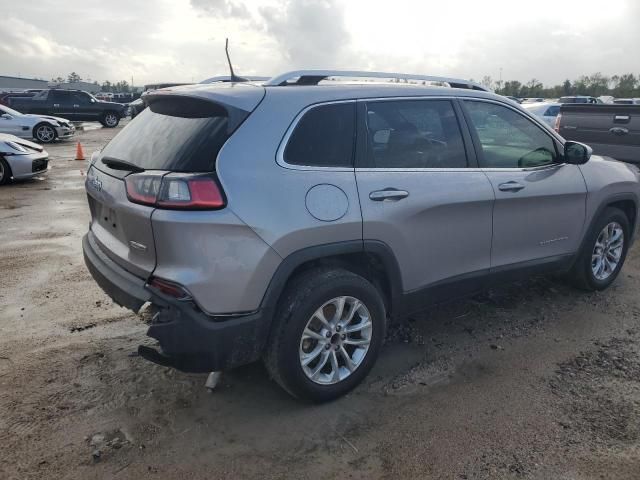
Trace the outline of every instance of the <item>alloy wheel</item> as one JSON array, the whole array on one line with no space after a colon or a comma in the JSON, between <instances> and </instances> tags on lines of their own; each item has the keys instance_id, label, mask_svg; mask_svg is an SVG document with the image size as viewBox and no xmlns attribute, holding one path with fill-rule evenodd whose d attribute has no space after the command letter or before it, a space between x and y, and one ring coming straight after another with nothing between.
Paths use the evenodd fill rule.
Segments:
<instances>
[{"instance_id":1,"label":"alloy wheel","mask_svg":"<svg viewBox=\"0 0 640 480\"><path fill-rule=\"evenodd\" d=\"M105 122L107 126L112 127L116 125L118 120L115 114L107 114L105 117Z\"/></svg>"},{"instance_id":2,"label":"alloy wheel","mask_svg":"<svg viewBox=\"0 0 640 480\"><path fill-rule=\"evenodd\" d=\"M370 313L364 303L355 297L347 296L340 296L330 300L317 309L307 323L302 335L299 348L299 356L300 364L306 376L315 383L323 385L335 384L346 379L362 364L368 352L372 337L372 325Z\"/></svg>"},{"instance_id":3,"label":"alloy wheel","mask_svg":"<svg viewBox=\"0 0 640 480\"><path fill-rule=\"evenodd\" d=\"M36 135L37 139L44 143L47 143L51 141L55 138L55 133L54 129L50 126L46 125L43 125L37 128Z\"/></svg>"},{"instance_id":4,"label":"alloy wheel","mask_svg":"<svg viewBox=\"0 0 640 480\"><path fill-rule=\"evenodd\" d=\"M618 266L622 257L624 242L624 232L620 224L616 222L611 222L605 226L598 236L592 253L591 266L594 277L598 280L602 281L607 279L611 276Z\"/></svg>"}]
</instances>

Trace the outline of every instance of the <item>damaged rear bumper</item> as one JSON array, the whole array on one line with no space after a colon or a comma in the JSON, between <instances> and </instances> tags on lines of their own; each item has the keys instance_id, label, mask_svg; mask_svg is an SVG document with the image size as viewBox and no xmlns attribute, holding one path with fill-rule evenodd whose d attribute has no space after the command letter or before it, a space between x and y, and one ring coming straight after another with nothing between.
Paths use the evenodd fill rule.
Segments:
<instances>
[{"instance_id":1,"label":"damaged rear bumper","mask_svg":"<svg viewBox=\"0 0 640 480\"><path fill-rule=\"evenodd\" d=\"M102 252L89 232L83 239L83 248L85 262L91 274L103 290L117 303L136 312L148 301L155 305L158 309L146 334L160 343L160 349L144 346L139 347L140 356L155 363L187 372L204 372L216 370L226 370L258 360L262 355L268 337L271 317L265 309L254 313L233 316L213 317L205 314L192 302L178 301L149 288L144 280L134 276L112 261Z\"/></svg>"}]
</instances>

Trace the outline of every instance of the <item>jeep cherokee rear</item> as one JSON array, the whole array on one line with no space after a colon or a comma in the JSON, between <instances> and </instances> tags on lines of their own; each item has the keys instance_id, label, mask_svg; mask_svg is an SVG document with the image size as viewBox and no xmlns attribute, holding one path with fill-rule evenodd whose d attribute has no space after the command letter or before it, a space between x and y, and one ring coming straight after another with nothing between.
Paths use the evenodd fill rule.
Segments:
<instances>
[{"instance_id":1,"label":"jeep cherokee rear","mask_svg":"<svg viewBox=\"0 0 640 480\"><path fill-rule=\"evenodd\" d=\"M543 271L567 271L574 282L586 289L604 289L617 277L635 233L639 187L637 167L596 158L589 162L589 147L564 140L522 109L472 83L459 80L397 74L313 71L288 73L262 85L246 83L188 86L154 92L147 97L148 107L92 159L86 185L92 217L90 230L83 240L85 260L96 281L117 302L136 311L147 301L159 309L147 333L160 342L161 352L141 345L140 352L147 359L186 371L225 370L263 358L273 379L295 396L316 401L331 400L355 387L368 374L383 342L387 317L407 314L429 304L475 292L490 282ZM321 80L339 75L385 77L441 82L450 87L384 84L316 86Z\"/></svg>"}]
</instances>

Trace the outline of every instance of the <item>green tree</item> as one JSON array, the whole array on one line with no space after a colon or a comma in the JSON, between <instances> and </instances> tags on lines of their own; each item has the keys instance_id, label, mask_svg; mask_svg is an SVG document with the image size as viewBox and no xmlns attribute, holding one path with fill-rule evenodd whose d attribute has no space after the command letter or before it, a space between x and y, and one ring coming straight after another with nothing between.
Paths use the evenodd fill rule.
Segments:
<instances>
[{"instance_id":1,"label":"green tree","mask_svg":"<svg viewBox=\"0 0 640 480\"><path fill-rule=\"evenodd\" d=\"M121 80L123 81L118 82L114 85L116 93L117 92L127 93L130 91L130 87L127 81L125 80Z\"/></svg>"},{"instance_id":2,"label":"green tree","mask_svg":"<svg viewBox=\"0 0 640 480\"><path fill-rule=\"evenodd\" d=\"M485 87L488 89L493 90L494 88L494 82L491 76L486 75L486 76L483 77L480 83Z\"/></svg>"},{"instance_id":3,"label":"green tree","mask_svg":"<svg viewBox=\"0 0 640 480\"><path fill-rule=\"evenodd\" d=\"M79 82L83 79L75 72L72 72L68 75L67 80L70 83L76 82Z\"/></svg>"},{"instance_id":4,"label":"green tree","mask_svg":"<svg viewBox=\"0 0 640 480\"><path fill-rule=\"evenodd\" d=\"M633 73L623 74L623 75L611 77L614 84L612 91L613 96L618 97L632 97L636 92L636 86L640 87L640 84L638 79Z\"/></svg>"},{"instance_id":5,"label":"green tree","mask_svg":"<svg viewBox=\"0 0 640 480\"><path fill-rule=\"evenodd\" d=\"M104 92L112 92L112 85L110 81L104 81L101 87L101 91Z\"/></svg>"},{"instance_id":6,"label":"green tree","mask_svg":"<svg viewBox=\"0 0 640 480\"><path fill-rule=\"evenodd\" d=\"M505 82L503 87L498 93L509 96L516 96L516 97L520 96L521 92L522 85L519 81L515 80L511 80Z\"/></svg>"}]
</instances>

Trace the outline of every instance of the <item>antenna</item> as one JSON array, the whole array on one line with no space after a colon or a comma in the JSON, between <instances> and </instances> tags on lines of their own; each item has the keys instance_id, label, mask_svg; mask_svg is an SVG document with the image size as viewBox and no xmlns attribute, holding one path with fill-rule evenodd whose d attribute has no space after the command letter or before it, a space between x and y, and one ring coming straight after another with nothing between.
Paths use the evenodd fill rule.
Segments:
<instances>
[{"instance_id":1,"label":"antenna","mask_svg":"<svg viewBox=\"0 0 640 480\"><path fill-rule=\"evenodd\" d=\"M249 80L235 75L232 64L230 59L228 47L229 43L229 41L227 37L225 40L225 50L228 63L230 71L230 81L233 82L245 82Z\"/></svg>"}]
</instances>

